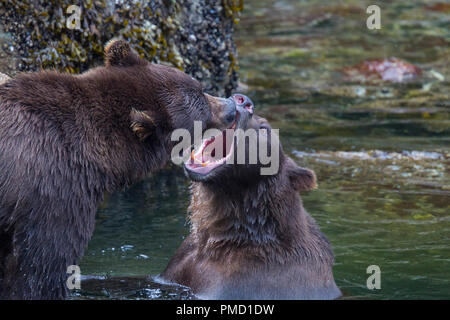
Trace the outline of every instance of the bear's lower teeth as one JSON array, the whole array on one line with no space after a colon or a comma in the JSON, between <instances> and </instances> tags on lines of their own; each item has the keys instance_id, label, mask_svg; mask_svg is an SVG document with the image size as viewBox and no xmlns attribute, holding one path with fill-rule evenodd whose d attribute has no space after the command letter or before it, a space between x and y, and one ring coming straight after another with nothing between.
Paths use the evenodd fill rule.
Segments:
<instances>
[{"instance_id":1,"label":"bear's lower teeth","mask_svg":"<svg viewBox=\"0 0 450 320\"><path fill-rule=\"evenodd\" d=\"M222 164L226 162L229 157L231 153L233 144L234 136L231 141L231 145L229 147L226 142L227 130L231 130L234 131L237 126L237 119L228 129L223 131L221 135L215 136L208 139L203 140L201 145L198 150L192 150L190 156L190 164L194 167L208 167L217 166ZM219 147L218 143L223 146L223 156L218 154L216 148ZM208 153L207 147L214 143L217 145L212 145L214 148ZM216 139L222 136L222 140L218 140ZM220 155L222 158L217 159Z\"/></svg>"}]
</instances>

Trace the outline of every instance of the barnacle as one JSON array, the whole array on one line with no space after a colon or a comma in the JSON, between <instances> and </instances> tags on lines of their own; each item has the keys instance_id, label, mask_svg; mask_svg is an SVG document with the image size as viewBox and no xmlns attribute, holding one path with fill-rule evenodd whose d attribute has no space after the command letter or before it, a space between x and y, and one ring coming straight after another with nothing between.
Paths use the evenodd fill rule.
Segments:
<instances>
[{"instance_id":1,"label":"barnacle","mask_svg":"<svg viewBox=\"0 0 450 320\"><path fill-rule=\"evenodd\" d=\"M15 1L0 1L0 13L5 30L13 35L12 47L16 50L19 58L18 69L24 71L53 68L57 70L73 73L83 72L94 65L100 65L103 59L103 45L112 38L122 38L130 43L139 55L153 62L170 64L189 73L207 85L212 93L217 93L227 87L228 92L236 83L237 64L234 44L231 37L233 30L232 23L238 21L244 0L224 0L220 3L201 1L197 4L184 0L117 0L113 1L103 0L80 0L75 3L81 10L79 30L67 28L66 23L73 12L67 12L68 7L74 4L73 0L17 0ZM189 22L192 15L197 15L201 22L194 25ZM199 6L196 11L192 11L191 6ZM209 31L216 30L214 34Z\"/></svg>"},{"instance_id":2,"label":"barnacle","mask_svg":"<svg viewBox=\"0 0 450 320\"><path fill-rule=\"evenodd\" d=\"M225 12L227 16L232 18L234 22L234 23L238 24L238 23L240 19L240 15L243 10L243 0L222 0L222 4L225 10Z\"/></svg>"},{"instance_id":3,"label":"barnacle","mask_svg":"<svg viewBox=\"0 0 450 320\"><path fill-rule=\"evenodd\" d=\"M7 18L19 24L19 29L15 33L17 45L28 44L22 55L23 65L22 70L32 70L36 68L54 68L70 72L79 72L85 70L102 59L103 53L103 44L110 39L119 35L131 43L142 56L150 60L159 60L166 61L180 68L183 67L182 59L172 43L167 43L165 38L170 36L170 32L179 27L175 16L179 8L174 1L152 1L148 3L137 1L117 1L113 9L110 1L104 0L83 0L78 3L81 9L80 24L82 30L72 30L66 27L65 23L69 15L65 10L74 3L70 0L57 0L43 1L21 0L12 2L1 3L0 8L9 14ZM158 6L165 10L157 10L158 14L153 14Z\"/></svg>"}]
</instances>

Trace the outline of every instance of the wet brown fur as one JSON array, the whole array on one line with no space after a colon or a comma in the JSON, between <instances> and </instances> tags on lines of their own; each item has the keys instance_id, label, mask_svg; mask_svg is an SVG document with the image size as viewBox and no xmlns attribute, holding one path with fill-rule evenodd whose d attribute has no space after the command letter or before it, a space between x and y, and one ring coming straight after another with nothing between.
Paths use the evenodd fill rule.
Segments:
<instances>
[{"instance_id":1,"label":"wet brown fur","mask_svg":"<svg viewBox=\"0 0 450 320\"><path fill-rule=\"evenodd\" d=\"M320 231L314 220L304 209L298 192L316 188L316 178L313 171L297 166L292 159L285 156L280 148L280 167L278 173L272 176L248 175L249 167L242 165L233 165L227 170L210 181L193 182L190 209L191 232L178 250L161 276L165 280L182 284L191 287L199 297L209 299L334 299L341 295L334 281L332 272L333 254L328 240Z\"/></svg>"},{"instance_id":2,"label":"wet brown fur","mask_svg":"<svg viewBox=\"0 0 450 320\"><path fill-rule=\"evenodd\" d=\"M210 106L199 83L186 74L173 68L149 63L136 55L125 41L114 41L106 47L106 65L76 76L49 71L19 75L0 86L0 299L60 299L66 296L67 267L78 262L93 232L96 210L105 193L126 187L164 165L169 158L172 145L170 134L174 128L185 128L192 132L194 120L201 120L206 127L223 125L212 120L212 114L221 112L221 105Z\"/></svg>"}]
</instances>

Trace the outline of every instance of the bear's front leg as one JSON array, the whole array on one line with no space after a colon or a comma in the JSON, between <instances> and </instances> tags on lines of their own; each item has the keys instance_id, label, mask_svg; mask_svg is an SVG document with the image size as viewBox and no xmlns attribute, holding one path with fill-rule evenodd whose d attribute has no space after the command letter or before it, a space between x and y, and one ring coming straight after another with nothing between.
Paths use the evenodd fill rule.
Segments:
<instances>
[{"instance_id":1,"label":"bear's front leg","mask_svg":"<svg viewBox=\"0 0 450 320\"><path fill-rule=\"evenodd\" d=\"M79 257L81 257L92 233L95 219L95 209L87 214L79 212L75 213L61 211L53 211L49 214L38 214L31 212L26 216L31 217L40 216L37 220L18 221L9 229L10 241L8 253L4 251L2 264L3 274L0 290L0 299L64 299L68 294L67 279L71 274L66 273L69 266L76 265ZM88 221L80 221L80 216L89 217Z\"/></svg>"}]
</instances>

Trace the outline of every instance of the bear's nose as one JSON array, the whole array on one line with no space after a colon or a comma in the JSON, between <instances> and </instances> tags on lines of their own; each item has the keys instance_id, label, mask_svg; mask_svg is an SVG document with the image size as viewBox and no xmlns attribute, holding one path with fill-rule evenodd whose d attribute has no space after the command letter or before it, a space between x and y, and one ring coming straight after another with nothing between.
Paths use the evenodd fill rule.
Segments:
<instances>
[{"instance_id":1,"label":"bear's nose","mask_svg":"<svg viewBox=\"0 0 450 320\"><path fill-rule=\"evenodd\" d=\"M238 94L234 94L232 97L238 107L244 108L246 110L252 115L254 111L254 105L250 98L245 95L237 93Z\"/></svg>"},{"instance_id":2,"label":"bear's nose","mask_svg":"<svg viewBox=\"0 0 450 320\"><path fill-rule=\"evenodd\" d=\"M228 123L232 123L235 121L236 115L236 107L237 107L235 102L234 99L228 98L226 100L226 106L224 111L225 119Z\"/></svg>"}]
</instances>

